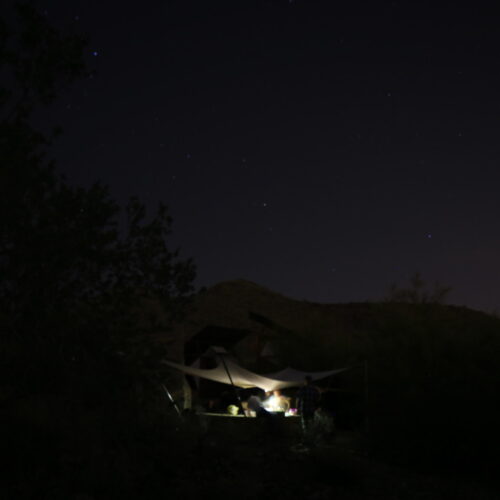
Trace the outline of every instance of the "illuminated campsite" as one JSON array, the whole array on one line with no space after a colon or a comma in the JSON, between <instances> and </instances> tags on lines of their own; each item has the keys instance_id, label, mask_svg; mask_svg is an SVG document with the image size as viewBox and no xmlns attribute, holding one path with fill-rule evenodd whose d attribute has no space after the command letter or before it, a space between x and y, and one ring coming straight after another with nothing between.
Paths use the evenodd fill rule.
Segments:
<instances>
[{"instance_id":1,"label":"illuminated campsite","mask_svg":"<svg viewBox=\"0 0 500 500\"><path fill-rule=\"evenodd\" d=\"M238 364L223 347L212 346L210 350L218 359L218 365L211 369L204 369L193 366L181 365L171 361L163 361L164 364L196 379L200 378L229 385L234 389L240 405L244 408L240 398L238 389L249 389L256 388L261 389L266 396L261 402L264 409L273 413L282 413L286 416L293 416L297 415L297 409L291 406L290 402L280 393L280 389L301 387L308 376L314 381L322 380L333 376L346 370L346 368L319 372L304 372L291 368L287 368L271 374L262 375L249 371ZM241 412L242 416L255 417L256 412L250 409ZM236 406L230 404L224 413L236 417L239 413L228 409ZM248 407L248 401L244 405ZM199 386L199 379L196 384Z\"/></svg>"},{"instance_id":2,"label":"illuminated campsite","mask_svg":"<svg viewBox=\"0 0 500 500\"><path fill-rule=\"evenodd\" d=\"M147 2L68 0L2 0L0 12L0 414L1 500L220 500L499 500L500 265L499 196L500 33L495 3L298 0L151 0Z\"/></svg>"}]
</instances>

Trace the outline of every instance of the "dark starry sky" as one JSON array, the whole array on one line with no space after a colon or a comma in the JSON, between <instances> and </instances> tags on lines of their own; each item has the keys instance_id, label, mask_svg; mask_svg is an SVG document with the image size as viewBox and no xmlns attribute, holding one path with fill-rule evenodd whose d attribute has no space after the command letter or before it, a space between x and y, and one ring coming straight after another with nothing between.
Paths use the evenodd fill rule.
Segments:
<instances>
[{"instance_id":1,"label":"dark starry sky","mask_svg":"<svg viewBox=\"0 0 500 500\"><path fill-rule=\"evenodd\" d=\"M500 37L495 14L476 1L461 9L456 2L419 2L278 0L217 2L169 1L124 2L85 0L36 1L55 24L89 35L88 60L96 75L79 83L39 117L45 124L60 123L65 131L53 149L60 168L73 183L86 184L98 179L109 184L120 203L136 194L152 208L161 200L169 205L174 219L173 243L195 259L199 273L197 284L209 286L225 279L245 278L295 298L326 302L374 300L384 297L392 281L404 285L416 270L429 282L437 280L454 288L449 302L490 311L500 308L499 162L500 158Z\"/></svg>"}]
</instances>

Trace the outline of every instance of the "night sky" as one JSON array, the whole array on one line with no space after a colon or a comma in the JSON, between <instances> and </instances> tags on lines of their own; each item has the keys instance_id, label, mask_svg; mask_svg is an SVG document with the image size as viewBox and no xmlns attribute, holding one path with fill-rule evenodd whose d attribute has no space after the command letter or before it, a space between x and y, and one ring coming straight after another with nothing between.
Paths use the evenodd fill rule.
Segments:
<instances>
[{"instance_id":1,"label":"night sky","mask_svg":"<svg viewBox=\"0 0 500 500\"><path fill-rule=\"evenodd\" d=\"M173 246L180 246L184 256L193 256L198 267L197 286L209 286L226 279L245 278L294 298L323 302L345 302L383 299L393 281L403 286L417 270L427 282L438 281L453 288L449 302L490 311L500 309L499 161L500 157L500 33L496 15L472 1L463 10L454 2L419 2L278 0L217 2L169 1L124 2L85 0L48 1L36 3L55 24L89 36L87 59L95 74L77 84L37 118L44 126L61 124L65 132L54 144L53 155L71 183L88 185L96 179L110 185L113 196L121 203L137 194L153 210L160 200L169 206L174 220Z\"/></svg>"}]
</instances>

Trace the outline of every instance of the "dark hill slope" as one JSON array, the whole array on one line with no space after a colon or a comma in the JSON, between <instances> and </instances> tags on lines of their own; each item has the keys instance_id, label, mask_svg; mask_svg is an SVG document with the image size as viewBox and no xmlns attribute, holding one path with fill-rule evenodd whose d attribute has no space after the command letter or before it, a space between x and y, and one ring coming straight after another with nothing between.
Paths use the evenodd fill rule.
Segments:
<instances>
[{"instance_id":1,"label":"dark hill slope","mask_svg":"<svg viewBox=\"0 0 500 500\"><path fill-rule=\"evenodd\" d=\"M381 349L388 351L393 348L399 358L404 353L421 358L429 374L438 371L452 359L465 355L488 364L492 354L500 355L498 344L500 337L500 320L484 313L460 307L428 304L424 305L381 303L323 304L290 299L249 281L237 280L220 283L201 293L196 297L184 323L175 328L176 337L185 341L191 338L205 327L210 325L254 331L286 343L297 343L301 353L288 352L294 356L300 353L300 359L289 360L303 365L309 363L308 358L314 358L314 369L319 364L343 363L372 358Z\"/></svg>"},{"instance_id":2,"label":"dark hill slope","mask_svg":"<svg viewBox=\"0 0 500 500\"><path fill-rule=\"evenodd\" d=\"M365 363L368 368L366 409L370 431L368 436L371 449L399 460L430 462L446 459L451 463L470 464L491 456L500 444L499 416L496 403L500 387L500 319L484 313L461 307L430 304L376 303L344 304L318 304L290 299L248 281L238 280L219 284L198 295L184 325L176 330L177 338L189 339L206 326L212 325L249 330L270 338L283 359L294 366L308 370Z\"/></svg>"}]
</instances>

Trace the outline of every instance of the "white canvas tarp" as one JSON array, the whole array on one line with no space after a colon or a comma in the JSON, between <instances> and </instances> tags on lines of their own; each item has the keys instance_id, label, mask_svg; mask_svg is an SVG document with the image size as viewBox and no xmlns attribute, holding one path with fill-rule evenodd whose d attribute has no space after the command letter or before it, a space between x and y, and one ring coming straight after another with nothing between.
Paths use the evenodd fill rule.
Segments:
<instances>
[{"instance_id":1,"label":"white canvas tarp","mask_svg":"<svg viewBox=\"0 0 500 500\"><path fill-rule=\"evenodd\" d=\"M231 384L237 387L244 388L250 388L257 387L267 391L299 386L303 383L306 375L310 375L313 380L319 380L344 371L349 368L343 368L334 370L317 372L304 372L291 368L287 368L279 372L264 376L252 372L242 367L229 357L225 357L223 363L221 359L214 369L203 369L193 366L188 366L170 361L163 361L164 364L181 371L186 374L226 384Z\"/></svg>"},{"instance_id":2,"label":"white canvas tarp","mask_svg":"<svg viewBox=\"0 0 500 500\"><path fill-rule=\"evenodd\" d=\"M298 384L303 383L306 376L308 375L314 380L320 380L336 374L340 373L349 369L350 368L342 368L334 370L313 372L305 372L288 367L280 371L270 374L266 374L266 377L273 379L276 379L293 382L298 382Z\"/></svg>"}]
</instances>

